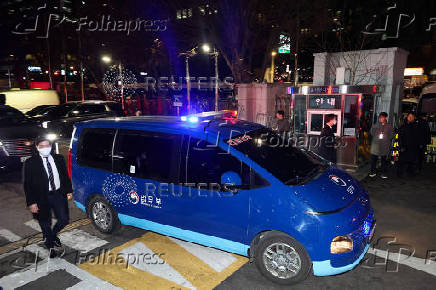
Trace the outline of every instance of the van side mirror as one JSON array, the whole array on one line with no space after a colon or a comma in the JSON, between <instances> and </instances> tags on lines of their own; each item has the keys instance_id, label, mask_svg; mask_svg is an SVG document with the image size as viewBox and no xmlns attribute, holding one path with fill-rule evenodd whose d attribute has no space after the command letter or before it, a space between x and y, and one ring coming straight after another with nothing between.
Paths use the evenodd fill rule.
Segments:
<instances>
[{"instance_id":1,"label":"van side mirror","mask_svg":"<svg viewBox=\"0 0 436 290\"><path fill-rule=\"evenodd\" d=\"M237 173L233 171L226 171L228 172L224 172L221 176L221 184L226 184L234 186L238 186L242 185L242 180L238 173Z\"/></svg>"}]
</instances>

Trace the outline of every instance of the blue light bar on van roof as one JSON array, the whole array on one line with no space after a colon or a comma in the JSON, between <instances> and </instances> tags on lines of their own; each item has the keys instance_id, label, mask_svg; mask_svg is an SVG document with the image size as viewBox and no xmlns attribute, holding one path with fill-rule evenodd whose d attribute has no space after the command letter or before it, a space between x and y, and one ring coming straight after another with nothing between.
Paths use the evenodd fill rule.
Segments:
<instances>
[{"instance_id":1,"label":"blue light bar on van roof","mask_svg":"<svg viewBox=\"0 0 436 290\"><path fill-rule=\"evenodd\" d=\"M196 114L186 116L182 116L180 119L184 122L197 123L200 121L210 120L215 118L232 117L232 118L236 117L237 113L236 111L222 110L224 111L214 112L215 111L209 112L204 112Z\"/></svg>"}]
</instances>

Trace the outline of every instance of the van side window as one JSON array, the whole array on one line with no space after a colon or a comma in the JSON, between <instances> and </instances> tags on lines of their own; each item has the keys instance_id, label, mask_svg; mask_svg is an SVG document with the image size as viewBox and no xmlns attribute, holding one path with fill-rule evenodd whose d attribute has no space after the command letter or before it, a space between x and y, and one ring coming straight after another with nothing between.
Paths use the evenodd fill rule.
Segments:
<instances>
[{"instance_id":1,"label":"van side window","mask_svg":"<svg viewBox=\"0 0 436 290\"><path fill-rule=\"evenodd\" d=\"M206 141L192 137L190 137L189 147L187 155L186 178L186 183L214 183L221 184L221 175L227 171L233 171L239 174L241 177L243 184L250 184L250 168L244 164L239 160L224 150Z\"/></svg>"},{"instance_id":2,"label":"van side window","mask_svg":"<svg viewBox=\"0 0 436 290\"><path fill-rule=\"evenodd\" d=\"M170 134L159 132L152 132L133 130L119 130L114 153L114 171L139 178L156 180L161 182L178 183L178 171L180 163L180 148L181 136L176 134Z\"/></svg>"},{"instance_id":3,"label":"van side window","mask_svg":"<svg viewBox=\"0 0 436 290\"><path fill-rule=\"evenodd\" d=\"M94 168L106 170L112 170L112 151L113 141L115 133L115 129L106 129L102 128L94 129L88 129L86 128L82 130L80 138L79 143L78 161L79 165Z\"/></svg>"}]
</instances>

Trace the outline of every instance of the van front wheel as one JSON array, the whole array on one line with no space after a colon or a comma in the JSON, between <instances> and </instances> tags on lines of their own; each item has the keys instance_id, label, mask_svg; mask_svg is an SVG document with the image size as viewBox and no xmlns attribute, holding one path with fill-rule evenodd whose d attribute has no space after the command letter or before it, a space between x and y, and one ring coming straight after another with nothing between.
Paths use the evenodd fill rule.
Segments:
<instances>
[{"instance_id":1,"label":"van front wheel","mask_svg":"<svg viewBox=\"0 0 436 290\"><path fill-rule=\"evenodd\" d=\"M255 251L255 261L257 266L261 273L269 279L276 283L289 285L297 283L306 279L311 269L311 261L306 251L303 246L290 236L280 233L273 233L269 234L265 234L260 240Z\"/></svg>"},{"instance_id":2,"label":"van front wheel","mask_svg":"<svg viewBox=\"0 0 436 290\"><path fill-rule=\"evenodd\" d=\"M88 203L87 212L93 224L100 232L105 233L111 233L119 228L120 224L116 213L112 206L104 197L100 196L96 196Z\"/></svg>"}]
</instances>

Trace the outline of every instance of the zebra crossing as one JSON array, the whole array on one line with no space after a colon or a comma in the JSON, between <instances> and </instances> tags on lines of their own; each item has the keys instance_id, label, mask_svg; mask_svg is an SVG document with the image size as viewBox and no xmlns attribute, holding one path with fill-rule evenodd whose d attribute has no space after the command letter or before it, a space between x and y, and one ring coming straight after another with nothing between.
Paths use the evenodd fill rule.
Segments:
<instances>
[{"instance_id":1,"label":"zebra crossing","mask_svg":"<svg viewBox=\"0 0 436 290\"><path fill-rule=\"evenodd\" d=\"M73 228L59 234L62 243L71 250L79 252L88 258L78 261L72 262L62 258L49 259L49 254L41 242L30 244L24 246L0 255L0 262L8 256L17 255L24 251L32 253L41 260L36 264L29 263L28 267L0 277L0 286L4 289L14 289L23 286L32 288L45 283L49 283L60 280L70 282L58 287L66 289L165 289L171 288L182 289L211 289L219 284L247 262L247 258L211 248L145 231L142 236L126 241L118 246L111 245L110 236L106 239L100 238L80 228ZM24 239L9 229L0 229L0 238L13 243ZM39 224L34 220L29 220L23 224L40 233Z\"/></svg>"}]
</instances>

